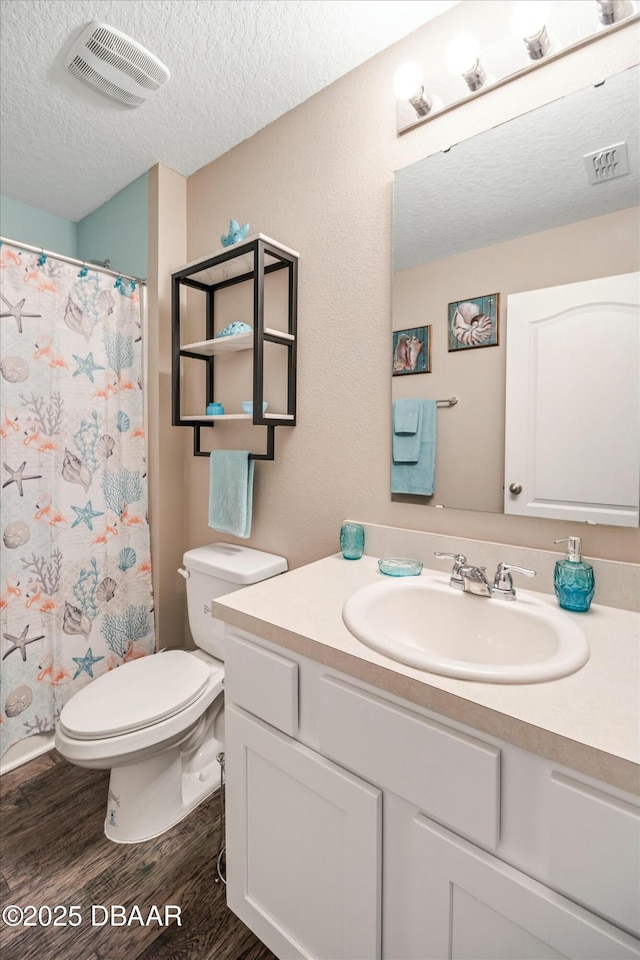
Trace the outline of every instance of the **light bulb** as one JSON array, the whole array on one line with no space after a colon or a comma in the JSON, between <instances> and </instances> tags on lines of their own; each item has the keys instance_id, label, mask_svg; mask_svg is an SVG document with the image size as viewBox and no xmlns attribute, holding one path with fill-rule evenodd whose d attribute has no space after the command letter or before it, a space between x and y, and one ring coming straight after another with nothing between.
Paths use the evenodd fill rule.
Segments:
<instances>
[{"instance_id":1,"label":"light bulb","mask_svg":"<svg viewBox=\"0 0 640 960\"><path fill-rule=\"evenodd\" d=\"M519 0L515 4L511 21L512 32L519 38L526 39L538 36L546 25L550 13L551 3L546 0Z\"/></svg>"},{"instance_id":2,"label":"light bulb","mask_svg":"<svg viewBox=\"0 0 640 960\"><path fill-rule=\"evenodd\" d=\"M449 72L454 75L465 75L472 71L475 66L478 62L479 54L479 46L475 36L469 33L460 33L448 45L446 53L446 65Z\"/></svg>"},{"instance_id":3,"label":"light bulb","mask_svg":"<svg viewBox=\"0 0 640 960\"><path fill-rule=\"evenodd\" d=\"M423 72L420 66L413 62L407 62L396 70L393 81L394 93L399 100L408 100L414 109L418 117L427 117L433 110L441 109L442 105L440 100L425 92L423 84Z\"/></svg>"},{"instance_id":4,"label":"light bulb","mask_svg":"<svg viewBox=\"0 0 640 960\"><path fill-rule=\"evenodd\" d=\"M395 96L401 100L410 100L416 97L421 93L423 85L423 72L421 67L417 63L411 62L403 63L396 71L393 80L393 88Z\"/></svg>"}]
</instances>

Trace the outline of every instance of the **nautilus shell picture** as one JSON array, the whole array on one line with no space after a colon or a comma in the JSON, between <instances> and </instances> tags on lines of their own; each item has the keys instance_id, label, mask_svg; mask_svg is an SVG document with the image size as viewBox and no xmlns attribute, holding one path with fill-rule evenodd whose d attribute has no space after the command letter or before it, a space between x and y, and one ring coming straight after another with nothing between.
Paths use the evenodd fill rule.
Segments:
<instances>
[{"instance_id":1,"label":"nautilus shell picture","mask_svg":"<svg viewBox=\"0 0 640 960\"><path fill-rule=\"evenodd\" d=\"M498 325L499 293L456 302L449 303L448 308L449 313L448 326L448 348L449 352L488 346L498 346Z\"/></svg>"}]
</instances>

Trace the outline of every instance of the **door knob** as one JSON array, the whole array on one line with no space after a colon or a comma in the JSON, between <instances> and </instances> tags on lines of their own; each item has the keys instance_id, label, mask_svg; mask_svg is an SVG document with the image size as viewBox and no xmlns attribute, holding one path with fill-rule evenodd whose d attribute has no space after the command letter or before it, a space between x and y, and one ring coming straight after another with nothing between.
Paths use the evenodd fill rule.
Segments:
<instances>
[{"instance_id":1,"label":"door knob","mask_svg":"<svg viewBox=\"0 0 640 960\"><path fill-rule=\"evenodd\" d=\"M509 492L515 495L517 495L521 493L523 489L521 483L514 482L509 485Z\"/></svg>"}]
</instances>

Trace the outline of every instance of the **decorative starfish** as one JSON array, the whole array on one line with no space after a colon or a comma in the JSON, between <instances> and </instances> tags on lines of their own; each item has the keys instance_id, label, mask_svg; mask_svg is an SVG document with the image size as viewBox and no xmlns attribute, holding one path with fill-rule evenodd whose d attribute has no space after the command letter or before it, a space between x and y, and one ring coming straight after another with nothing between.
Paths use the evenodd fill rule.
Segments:
<instances>
[{"instance_id":1,"label":"decorative starfish","mask_svg":"<svg viewBox=\"0 0 640 960\"><path fill-rule=\"evenodd\" d=\"M35 318L39 318L43 315L26 313L23 310L25 302L24 298L15 305L11 304L2 293L0 296L5 304L9 308L8 312L4 312L0 313L0 318L13 317L16 321L19 333L23 333L22 321L24 317Z\"/></svg>"},{"instance_id":2,"label":"decorative starfish","mask_svg":"<svg viewBox=\"0 0 640 960\"><path fill-rule=\"evenodd\" d=\"M20 466L20 467L15 470L10 467L5 463L3 463L4 470L7 470L10 475L10 479L1 485L3 489L13 483L17 484L20 498L24 496L23 486L23 482L33 479L40 479L43 475L23 475L24 470L26 467L26 460Z\"/></svg>"},{"instance_id":3,"label":"decorative starfish","mask_svg":"<svg viewBox=\"0 0 640 960\"><path fill-rule=\"evenodd\" d=\"M86 358L82 358L76 355L71 355L78 365L78 369L73 374L74 377L80 374L85 373L93 384L94 382L94 371L107 369L103 366L99 365L94 362L92 352L89 352Z\"/></svg>"},{"instance_id":4,"label":"decorative starfish","mask_svg":"<svg viewBox=\"0 0 640 960\"><path fill-rule=\"evenodd\" d=\"M94 679L93 670L94 664L105 658L104 656L94 657L91 648L88 648L86 656L83 658L71 658L78 664L78 668L73 678L75 680L83 671L87 673L90 678Z\"/></svg>"},{"instance_id":5,"label":"decorative starfish","mask_svg":"<svg viewBox=\"0 0 640 960\"><path fill-rule=\"evenodd\" d=\"M78 507L72 505L72 509L76 512L77 516L73 523L71 525L72 529L81 523L86 523L89 530L93 532L92 520L96 517L104 515L103 512L93 510L91 501L88 501L84 508Z\"/></svg>"},{"instance_id":6,"label":"decorative starfish","mask_svg":"<svg viewBox=\"0 0 640 960\"><path fill-rule=\"evenodd\" d=\"M2 658L3 660L16 650L20 650L23 661L26 661L26 645L35 642L44 638L44 634L31 638L27 637L31 625L27 625L19 636L16 637L7 633L3 633L3 637L8 640L13 644L12 648L5 653Z\"/></svg>"}]
</instances>

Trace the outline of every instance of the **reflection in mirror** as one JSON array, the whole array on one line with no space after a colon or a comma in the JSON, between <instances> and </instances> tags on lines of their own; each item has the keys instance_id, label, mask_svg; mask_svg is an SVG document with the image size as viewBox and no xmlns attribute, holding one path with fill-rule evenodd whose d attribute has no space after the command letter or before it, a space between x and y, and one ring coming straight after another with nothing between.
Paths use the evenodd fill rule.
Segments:
<instances>
[{"instance_id":1,"label":"reflection in mirror","mask_svg":"<svg viewBox=\"0 0 640 960\"><path fill-rule=\"evenodd\" d=\"M434 492L407 492L392 463L392 499L501 513L504 505L506 343L509 335L507 312L510 295L630 273L639 270L638 169L639 67L634 67L601 83L556 101L396 172L394 186L393 381L392 400L460 398L455 407L437 407ZM407 377L408 370L398 370L394 351L401 332L428 339L431 371ZM559 411L556 423L570 431L575 412ZM601 173L621 173L626 158L629 173L609 178ZM602 149L622 144L613 158ZM557 519L576 519L575 514L555 513ZM590 441L597 450L600 438L591 435ZM624 465L611 463L612 472Z\"/></svg>"}]
</instances>

